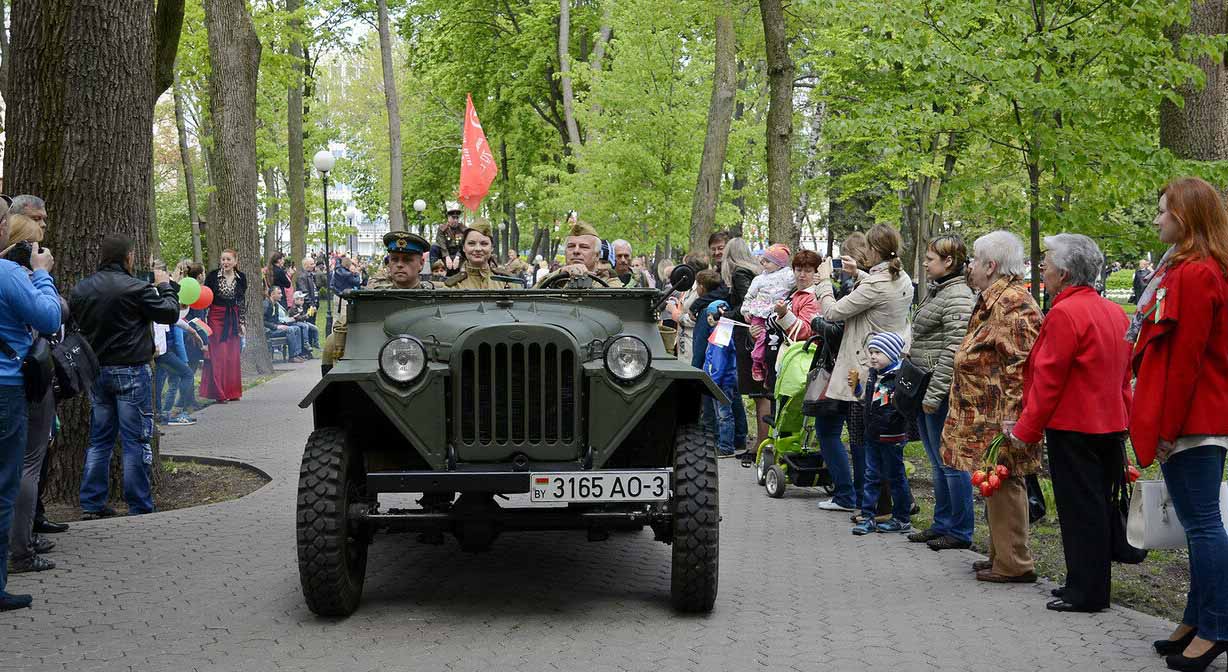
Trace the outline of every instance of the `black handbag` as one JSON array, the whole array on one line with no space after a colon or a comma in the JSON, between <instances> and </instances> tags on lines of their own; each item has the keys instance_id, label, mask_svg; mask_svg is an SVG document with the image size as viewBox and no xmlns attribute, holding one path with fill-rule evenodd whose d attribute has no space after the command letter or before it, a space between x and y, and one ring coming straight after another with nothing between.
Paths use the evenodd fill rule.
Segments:
<instances>
[{"instance_id":1,"label":"black handbag","mask_svg":"<svg viewBox=\"0 0 1228 672\"><path fill-rule=\"evenodd\" d=\"M901 359L900 366L896 379L896 386L893 398L893 405L905 418L916 418L922 409L922 403L931 378L933 374L932 370L925 369L914 364L910 358L906 357Z\"/></svg>"},{"instance_id":2,"label":"black handbag","mask_svg":"<svg viewBox=\"0 0 1228 672\"><path fill-rule=\"evenodd\" d=\"M27 401L41 401L52 384L53 367L50 348L46 339L35 336L26 356L21 360L21 369L26 397ZM17 353L8 342L0 337L0 352L11 359L17 360Z\"/></svg>"},{"instance_id":3,"label":"black handbag","mask_svg":"<svg viewBox=\"0 0 1228 672\"><path fill-rule=\"evenodd\" d=\"M73 398L91 389L100 369L96 354L74 321L66 325L63 338L50 349L54 367L54 374L53 392L57 401Z\"/></svg>"}]
</instances>

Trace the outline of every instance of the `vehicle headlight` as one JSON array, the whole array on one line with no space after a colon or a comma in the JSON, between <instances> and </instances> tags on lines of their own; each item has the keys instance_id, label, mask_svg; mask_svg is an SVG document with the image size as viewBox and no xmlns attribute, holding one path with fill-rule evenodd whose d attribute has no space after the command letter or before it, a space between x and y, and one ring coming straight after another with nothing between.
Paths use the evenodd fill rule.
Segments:
<instances>
[{"instance_id":1,"label":"vehicle headlight","mask_svg":"<svg viewBox=\"0 0 1228 672\"><path fill-rule=\"evenodd\" d=\"M604 363L607 370L615 377L623 382L632 382L644 374L651 362L651 355L647 345L640 338L630 335L623 335L615 338L607 343L604 353Z\"/></svg>"},{"instance_id":2,"label":"vehicle headlight","mask_svg":"<svg viewBox=\"0 0 1228 672\"><path fill-rule=\"evenodd\" d=\"M418 340L408 336L399 336L390 340L382 347L379 358L381 371L393 381L399 383L404 384L412 382L425 370L426 362L426 355L424 347Z\"/></svg>"}]
</instances>

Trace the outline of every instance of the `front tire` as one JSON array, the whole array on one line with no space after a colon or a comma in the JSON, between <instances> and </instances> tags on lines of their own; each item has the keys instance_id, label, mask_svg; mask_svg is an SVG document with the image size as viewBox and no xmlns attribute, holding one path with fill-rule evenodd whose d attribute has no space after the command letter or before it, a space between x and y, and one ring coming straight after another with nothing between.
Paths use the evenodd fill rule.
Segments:
<instances>
[{"instance_id":1,"label":"front tire","mask_svg":"<svg viewBox=\"0 0 1228 672\"><path fill-rule=\"evenodd\" d=\"M775 463L774 451L772 447L765 445L760 449L758 462L756 466L756 480L758 485L763 486L765 483L767 470Z\"/></svg>"},{"instance_id":2,"label":"front tire","mask_svg":"<svg viewBox=\"0 0 1228 672\"><path fill-rule=\"evenodd\" d=\"M781 468L777 465L773 464L766 470L764 486L769 497L774 498L779 498L783 497L787 484L786 476Z\"/></svg>"},{"instance_id":3,"label":"front tire","mask_svg":"<svg viewBox=\"0 0 1228 672\"><path fill-rule=\"evenodd\" d=\"M673 499L671 503L673 512L673 536L671 579L671 600L674 608L681 612L706 613L713 609L718 586L719 528L718 478L715 446L712 438L697 425L684 425L676 431Z\"/></svg>"},{"instance_id":4,"label":"front tire","mask_svg":"<svg viewBox=\"0 0 1228 672\"><path fill-rule=\"evenodd\" d=\"M370 536L368 531L350 524L349 505L361 501L366 473L355 450L347 449L348 438L344 429L331 427L313 430L305 447L299 479L296 522L299 571L304 598L311 611L322 616L347 617L357 609L362 595Z\"/></svg>"}]
</instances>

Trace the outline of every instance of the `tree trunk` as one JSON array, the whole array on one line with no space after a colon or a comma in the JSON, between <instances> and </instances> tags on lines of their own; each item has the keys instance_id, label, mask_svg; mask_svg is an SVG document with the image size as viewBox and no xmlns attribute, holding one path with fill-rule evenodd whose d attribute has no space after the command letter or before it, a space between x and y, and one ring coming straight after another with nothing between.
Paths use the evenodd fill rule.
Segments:
<instances>
[{"instance_id":1,"label":"tree trunk","mask_svg":"<svg viewBox=\"0 0 1228 672\"><path fill-rule=\"evenodd\" d=\"M1178 107L1165 98L1160 107L1160 146L1170 149L1177 157L1185 160L1216 161L1228 159L1228 78L1224 58L1211 59L1203 57L1196 62L1206 75L1206 86L1198 90L1191 81L1178 88L1185 101L1184 107ZM1189 26L1172 25L1166 32L1176 48L1184 35L1191 34L1201 37L1221 37L1228 32L1228 8L1224 0L1205 0L1193 3L1191 12L1192 20Z\"/></svg>"},{"instance_id":2,"label":"tree trunk","mask_svg":"<svg viewBox=\"0 0 1228 672\"><path fill-rule=\"evenodd\" d=\"M151 165L151 178L149 182L146 204L149 211L148 229L147 233L148 237L149 260L151 267L154 259L160 259L162 255L161 253L160 236L157 223L157 214L155 186L152 179L152 163ZM173 262L170 267L173 269Z\"/></svg>"},{"instance_id":3,"label":"tree trunk","mask_svg":"<svg viewBox=\"0 0 1228 672\"><path fill-rule=\"evenodd\" d=\"M789 54L785 22L781 0L759 0L765 38L769 86L769 104L766 127L768 188L769 240L773 243L785 243L796 249L800 234L792 219L791 143L792 139L792 96L795 67Z\"/></svg>"},{"instance_id":4,"label":"tree trunk","mask_svg":"<svg viewBox=\"0 0 1228 672\"><path fill-rule=\"evenodd\" d=\"M198 263L203 263L200 223L197 203L193 159L187 136L184 111L178 76L176 75L173 91L174 105L177 132L187 198L190 223L192 232L193 260Z\"/></svg>"},{"instance_id":5,"label":"tree trunk","mask_svg":"<svg viewBox=\"0 0 1228 672\"><path fill-rule=\"evenodd\" d=\"M262 170L262 177L268 199L265 208L265 234L263 255L266 266L271 259L272 254L280 249L279 230L279 201L280 195L276 169L271 166Z\"/></svg>"},{"instance_id":6,"label":"tree trunk","mask_svg":"<svg viewBox=\"0 0 1228 672\"><path fill-rule=\"evenodd\" d=\"M715 67L705 140L692 207L690 231L690 250L704 250L713 226L720 192L736 93L736 39L731 13L722 13L715 18Z\"/></svg>"},{"instance_id":7,"label":"tree trunk","mask_svg":"<svg viewBox=\"0 0 1228 672\"><path fill-rule=\"evenodd\" d=\"M6 48L5 73L22 85L22 95L6 97L4 180L8 194L33 193L45 198L51 222L45 243L57 255L56 278L58 290L66 296L80 279L96 270L101 240L111 234L123 234L137 240L137 259L148 259L150 208L130 206L148 201L152 187L152 127L157 75L167 53L173 62L179 27L169 20L156 23L153 3L80 3L67 0L15 0L10 17L12 41ZM88 395L58 405L61 428L57 448L49 453L48 495L54 500L69 501L77 498L89 431ZM164 0L159 10L173 18L175 1Z\"/></svg>"},{"instance_id":8,"label":"tree trunk","mask_svg":"<svg viewBox=\"0 0 1228 672\"><path fill-rule=\"evenodd\" d=\"M405 231L403 207L403 181L401 123L398 98L394 74L392 54L392 41L386 0L377 0L378 28L381 50L384 92L388 117L388 129L390 141L390 177L389 220L391 231Z\"/></svg>"},{"instance_id":9,"label":"tree trunk","mask_svg":"<svg viewBox=\"0 0 1228 672\"><path fill-rule=\"evenodd\" d=\"M1034 156L1030 155L1026 158L1029 181L1028 197L1029 201L1029 223L1031 258L1031 293L1038 304L1042 304L1040 264L1042 257L1041 249L1039 213L1040 207L1040 176L1041 172L1038 162Z\"/></svg>"},{"instance_id":10,"label":"tree trunk","mask_svg":"<svg viewBox=\"0 0 1228 672\"><path fill-rule=\"evenodd\" d=\"M501 138L500 143L500 176L502 183L502 189L499 197L504 211L504 220L507 225L507 238L504 245L505 249L516 249L519 253L519 231L516 216L514 198L511 192L510 183L510 173L506 142Z\"/></svg>"},{"instance_id":11,"label":"tree trunk","mask_svg":"<svg viewBox=\"0 0 1228 672\"><path fill-rule=\"evenodd\" d=\"M562 100L570 154L574 155L579 149L581 145L581 140L574 112L574 95L570 70L569 42L570 38L570 0L560 0L560 10L558 46L560 81L562 92Z\"/></svg>"},{"instance_id":12,"label":"tree trunk","mask_svg":"<svg viewBox=\"0 0 1228 672\"><path fill-rule=\"evenodd\" d=\"M251 328L246 329L247 346L242 355L244 372L271 373L273 369L260 319L263 308L263 287L260 279L259 230L256 191L257 174L255 132L256 118L256 89L261 47L244 0L205 0L204 7L211 67L209 81L211 117L214 132L213 173L216 183L216 212L211 212L210 237L217 236L219 247L236 249L240 266L248 278L246 309L247 321Z\"/></svg>"},{"instance_id":13,"label":"tree trunk","mask_svg":"<svg viewBox=\"0 0 1228 672\"><path fill-rule=\"evenodd\" d=\"M303 47L299 37L303 24L296 16L302 5L302 0L286 0L285 9L293 17L287 22L293 34L289 47L289 51L293 64L292 81L287 90L288 187L290 243L291 256L298 264L306 255L306 243L307 223L305 191L308 179L305 169L303 121L304 112L303 101Z\"/></svg>"}]
</instances>

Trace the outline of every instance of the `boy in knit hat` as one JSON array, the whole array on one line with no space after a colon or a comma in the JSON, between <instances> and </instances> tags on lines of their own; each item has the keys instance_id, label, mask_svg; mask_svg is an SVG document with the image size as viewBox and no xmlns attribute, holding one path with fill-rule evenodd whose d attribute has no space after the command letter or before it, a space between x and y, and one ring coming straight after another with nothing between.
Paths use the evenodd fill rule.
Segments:
<instances>
[{"instance_id":1,"label":"boy in knit hat","mask_svg":"<svg viewBox=\"0 0 1228 672\"><path fill-rule=\"evenodd\" d=\"M908 439L908 420L892 404L905 343L904 337L892 332L879 332L871 335L867 345L871 367L862 402L865 409L865 449L866 471L862 501L862 521L851 530L854 535L863 535L873 532L906 532L911 530L910 517L911 495L904 468L903 451ZM882 482L888 483L893 505L892 518L884 523L874 522Z\"/></svg>"},{"instance_id":2,"label":"boy in knit hat","mask_svg":"<svg viewBox=\"0 0 1228 672\"><path fill-rule=\"evenodd\" d=\"M775 303L786 298L789 294L795 281L790 262L792 254L789 248L782 244L774 244L767 248L759 260L765 271L754 278L744 298L741 310L752 326L760 326L752 350L752 378L757 381L764 381L766 373L764 365L767 336L766 322L773 310Z\"/></svg>"}]
</instances>

